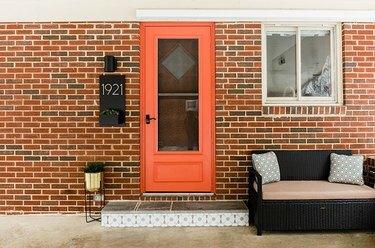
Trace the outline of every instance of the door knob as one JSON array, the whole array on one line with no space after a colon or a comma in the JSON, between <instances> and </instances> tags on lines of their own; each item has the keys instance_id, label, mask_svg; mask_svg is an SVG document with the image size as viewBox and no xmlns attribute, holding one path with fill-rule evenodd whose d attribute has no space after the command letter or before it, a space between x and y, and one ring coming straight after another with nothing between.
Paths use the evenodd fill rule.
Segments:
<instances>
[{"instance_id":1,"label":"door knob","mask_svg":"<svg viewBox=\"0 0 375 248\"><path fill-rule=\"evenodd\" d=\"M150 124L151 120L156 120L156 118L152 117L151 118L149 114L148 113L145 117L145 122L146 124Z\"/></svg>"}]
</instances>

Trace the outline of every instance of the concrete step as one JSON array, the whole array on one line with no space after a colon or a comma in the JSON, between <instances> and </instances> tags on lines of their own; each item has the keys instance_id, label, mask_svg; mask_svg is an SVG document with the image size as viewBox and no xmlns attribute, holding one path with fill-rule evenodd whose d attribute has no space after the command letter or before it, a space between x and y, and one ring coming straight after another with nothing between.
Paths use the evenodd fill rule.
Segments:
<instances>
[{"instance_id":1,"label":"concrete step","mask_svg":"<svg viewBox=\"0 0 375 248\"><path fill-rule=\"evenodd\" d=\"M226 201L192 202L151 202L129 201L110 201L103 209L101 213L102 219L101 223L103 227L161 227L184 226L247 226L249 223L249 216L247 207L245 203L241 201Z\"/></svg>"}]
</instances>

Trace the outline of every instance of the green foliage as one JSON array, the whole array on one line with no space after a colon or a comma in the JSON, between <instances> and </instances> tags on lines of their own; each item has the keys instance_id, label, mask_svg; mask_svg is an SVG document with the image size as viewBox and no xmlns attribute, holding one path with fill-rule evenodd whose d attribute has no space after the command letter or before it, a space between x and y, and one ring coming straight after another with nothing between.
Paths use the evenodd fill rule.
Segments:
<instances>
[{"instance_id":1,"label":"green foliage","mask_svg":"<svg viewBox=\"0 0 375 248\"><path fill-rule=\"evenodd\" d=\"M109 108L111 109L107 109L101 112L100 114L106 116L118 116L120 114L120 110L116 109L115 109Z\"/></svg>"},{"instance_id":2,"label":"green foliage","mask_svg":"<svg viewBox=\"0 0 375 248\"><path fill-rule=\"evenodd\" d=\"M105 167L105 163L101 162L88 162L84 169L85 174L86 173L96 173L103 172Z\"/></svg>"}]
</instances>

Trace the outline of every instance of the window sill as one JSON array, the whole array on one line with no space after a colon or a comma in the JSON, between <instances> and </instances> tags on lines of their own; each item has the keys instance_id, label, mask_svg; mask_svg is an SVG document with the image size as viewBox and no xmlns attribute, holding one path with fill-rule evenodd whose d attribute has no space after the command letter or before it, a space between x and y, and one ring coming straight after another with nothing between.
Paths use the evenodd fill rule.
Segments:
<instances>
[{"instance_id":1,"label":"window sill","mask_svg":"<svg viewBox=\"0 0 375 248\"><path fill-rule=\"evenodd\" d=\"M277 101L266 101L268 102L263 102L263 106L276 107L294 107L298 106L309 107L328 106L333 106L338 107L343 106L343 103L339 102L331 101L281 101L283 102Z\"/></svg>"},{"instance_id":2,"label":"window sill","mask_svg":"<svg viewBox=\"0 0 375 248\"><path fill-rule=\"evenodd\" d=\"M314 106L303 106L262 106L262 116L273 116L277 117L288 116L314 116L318 117L331 116L342 116L346 115L346 106L340 105L334 105Z\"/></svg>"}]
</instances>

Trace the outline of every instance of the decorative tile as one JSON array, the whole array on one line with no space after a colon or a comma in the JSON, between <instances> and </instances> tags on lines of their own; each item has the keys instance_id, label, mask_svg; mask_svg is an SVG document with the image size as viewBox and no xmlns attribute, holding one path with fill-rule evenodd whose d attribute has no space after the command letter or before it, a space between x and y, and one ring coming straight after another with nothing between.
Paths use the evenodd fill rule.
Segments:
<instances>
[{"instance_id":1,"label":"decorative tile","mask_svg":"<svg viewBox=\"0 0 375 248\"><path fill-rule=\"evenodd\" d=\"M247 213L237 213L239 214L235 214L235 226L248 226L249 224L249 214Z\"/></svg>"},{"instance_id":2,"label":"decorative tile","mask_svg":"<svg viewBox=\"0 0 375 248\"><path fill-rule=\"evenodd\" d=\"M117 227L121 226L120 225L120 216L116 214L114 215L113 215L110 221L110 226Z\"/></svg>"},{"instance_id":3,"label":"decorative tile","mask_svg":"<svg viewBox=\"0 0 375 248\"><path fill-rule=\"evenodd\" d=\"M129 210L132 208L125 208L128 210L122 211L118 208L114 209L113 207L102 210L102 227L161 227L204 226L247 226L248 224L249 215L246 206L236 203L220 203L221 207L215 206L211 203L193 204L176 204L177 210L162 210L167 209L164 204L157 204L153 206L149 204L145 205L144 210ZM129 206L125 204L124 206Z\"/></svg>"},{"instance_id":4,"label":"decorative tile","mask_svg":"<svg viewBox=\"0 0 375 248\"><path fill-rule=\"evenodd\" d=\"M137 215L131 214L125 214L121 216L123 217L122 218L121 221L122 219L121 226L124 227L132 227L136 226L136 219Z\"/></svg>"},{"instance_id":5,"label":"decorative tile","mask_svg":"<svg viewBox=\"0 0 375 248\"><path fill-rule=\"evenodd\" d=\"M181 226L179 227L186 226L248 226L248 213L234 213L224 212L222 213L161 213L145 214L141 213L123 214L104 214L103 217L102 226L107 227L154 227Z\"/></svg>"},{"instance_id":6,"label":"decorative tile","mask_svg":"<svg viewBox=\"0 0 375 248\"><path fill-rule=\"evenodd\" d=\"M160 227L166 226L165 221L165 215L161 214L152 214L151 217L151 223L149 223L153 226Z\"/></svg>"},{"instance_id":7,"label":"decorative tile","mask_svg":"<svg viewBox=\"0 0 375 248\"><path fill-rule=\"evenodd\" d=\"M207 221L210 227L211 226L222 226L221 221L221 214L217 213L212 213L214 214L207 214Z\"/></svg>"},{"instance_id":8,"label":"decorative tile","mask_svg":"<svg viewBox=\"0 0 375 248\"><path fill-rule=\"evenodd\" d=\"M179 215L179 226L192 226L193 221L192 214L190 213L182 213L180 214Z\"/></svg>"},{"instance_id":9,"label":"decorative tile","mask_svg":"<svg viewBox=\"0 0 375 248\"><path fill-rule=\"evenodd\" d=\"M151 214L138 214L137 213L136 218L137 221L135 226L141 227L145 227L150 226L151 220Z\"/></svg>"},{"instance_id":10,"label":"decorative tile","mask_svg":"<svg viewBox=\"0 0 375 248\"><path fill-rule=\"evenodd\" d=\"M169 227L178 226L179 222L179 216L176 214L166 214L165 220L166 224L166 226L171 226Z\"/></svg>"},{"instance_id":11,"label":"decorative tile","mask_svg":"<svg viewBox=\"0 0 375 248\"><path fill-rule=\"evenodd\" d=\"M221 222L223 226L233 226L235 222L235 215L231 213L223 213L221 216Z\"/></svg>"},{"instance_id":12,"label":"decorative tile","mask_svg":"<svg viewBox=\"0 0 375 248\"><path fill-rule=\"evenodd\" d=\"M197 213L193 215L193 222L194 226L208 226L207 218L207 214L201 213Z\"/></svg>"}]
</instances>

